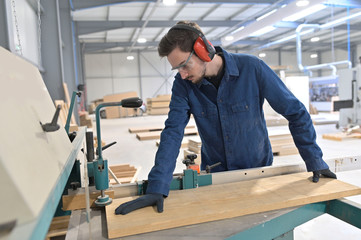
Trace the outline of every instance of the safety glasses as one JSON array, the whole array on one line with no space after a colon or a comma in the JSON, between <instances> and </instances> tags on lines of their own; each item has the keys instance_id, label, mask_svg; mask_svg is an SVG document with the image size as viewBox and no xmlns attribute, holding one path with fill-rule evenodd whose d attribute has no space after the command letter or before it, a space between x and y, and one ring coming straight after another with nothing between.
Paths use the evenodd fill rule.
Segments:
<instances>
[{"instance_id":1,"label":"safety glasses","mask_svg":"<svg viewBox=\"0 0 361 240\"><path fill-rule=\"evenodd\" d=\"M171 70L176 70L185 69L194 52L194 50L193 50L190 55L185 62L186 63L184 63L172 68Z\"/></svg>"}]
</instances>

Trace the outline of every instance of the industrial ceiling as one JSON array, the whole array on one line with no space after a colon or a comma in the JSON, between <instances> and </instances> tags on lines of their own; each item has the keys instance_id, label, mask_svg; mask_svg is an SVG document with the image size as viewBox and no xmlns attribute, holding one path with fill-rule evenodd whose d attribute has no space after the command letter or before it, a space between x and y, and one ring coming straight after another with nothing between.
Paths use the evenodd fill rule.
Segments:
<instances>
[{"instance_id":1,"label":"industrial ceiling","mask_svg":"<svg viewBox=\"0 0 361 240\"><path fill-rule=\"evenodd\" d=\"M303 26L303 31L312 30L312 33L302 35L302 51L309 52L316 51L320 52L341 49L349 50L354 46L361 43L361 1L355 0L303 1L281 0L240 0L196 1L179 0L173 5L165 5L162 0L127 1L123 0L71 0L73 19L77 27L77 33L86 53L110 51L125 52L155 50L162 36L179 20L187 20L196 21L201 27L207 38L215 45L227 46L227 48L246 53L257 53L263 50L295 51L296 47L295 33L298 26ZM293 14L301 11L302 7L309 14L296 20L286 20ZM255 34L255 30L260 30L259 26L272 28L268 33L260 34ZM241 37L226 45L225 38L231 35ZM303 2L304 6L290 8L292 4L298 6L299 2ZM245 33L254 33L241 36L241 30ZM138 43L139 38L147 41Z\"/></svg>"}]
</instances>

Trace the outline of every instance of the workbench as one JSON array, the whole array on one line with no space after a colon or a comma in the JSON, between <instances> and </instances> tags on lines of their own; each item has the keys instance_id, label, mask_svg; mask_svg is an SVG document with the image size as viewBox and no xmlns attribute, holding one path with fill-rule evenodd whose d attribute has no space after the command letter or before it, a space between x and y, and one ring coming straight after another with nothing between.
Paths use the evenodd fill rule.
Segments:
<instances>
[{"instance_id":1,"label":"workbench","mask_svg":"<svg viewBox=\"0 0 361 240\"><path fill-rule=\"evenodd\" d=\"M245 233L247 229L257 226L264 223L270 223L280 221L283 223L289 222L287 213L298 210L297 215L300 217L302 212L308 212L307 209L300 207L250 215L246 216L199 224L132 236L121 238L125 239L224 239L239 233ZM317 134L317 141L323 151L325 160L330 159L336 159L337 165L329 163L331 170L337 171L337 176L342 180L360 186L360 172L348 171L354 169L361 169L361 140L354 139L341 142L322 139L322 134L327 133L338 132L334 124L315 126ZM163 119L156 118L156 116L146 116L141 118L131 119L131 122L127 122L127 119L103 121L104 129L110 129L110 136L104 131L104 137L121 142L126 142L129 147L127 151L120 151L122 147L107 150L108 159L113 159L114 164L117 158L127 160L132 159L132 165L142 164L144 171L147 171L147 160L151 165L154 160L154 153L157 149L154 145L154 141L146 142L142 142L142 151L137 151L137 142L132 134L126 132L122 135L122 127L126 130L131 126L139 123L140 125L145 122L161 122ZM89 233L88 224L86 221L84 210L76 210L72 214L68 231L67 239L88 239ZM283 174L290 172L305 171L305 165L299 155L290 155L288 156L277 156L274 160L274 166L283 168L282 172L278 172L270 168L267 173L271 175ZM91 212L91 219L92 235L94 239L108 239L107 236L105 214L103 210L93 210ZM216 182L224 181L231 182L236 180L227 171L213 176ZM246 179L258 178L260 174L255 171L247 171ZM337 228L333 228L334 232L329 229L323 233L327 232L329 236L337 235ZM272 127L272 131L287 130L287 126L280 127ZM328 222L325 224L318 224L315 236L324 225L329 227ZM314 217L322 213L322 211L317 211L317 206L309 206L315 209L316 213ZM120 125L116 128L117 132L115 140L114 137L114 125ZM289 229L282 229L281 232L286 233ZM361 199L356 198L356 202L361 203ZM143 159L143 161L138 163L137 159ZM138 153L135 159L133 152ZM354 173L348 178L349 173ZM296 226L300 225L302 223L297 223ZM277 224L282 226L285 224ZM335 239L331 237L328 239Z\"/></svg>"},{"instance_id":2,"label":"workbench","mask_svg":"<svg viewBox=\"0 0 361 240\"><path fill-rule=\"evenodd\" d=\"M357 207L351 211L357 214L361 214L361 195L350 197L343 199L305 205L305 206L283 209L238 217L205 223L170 229L120 238L125 240L140 239L230 239L292 239L294 228L312 219L325 213L331 212L341 208L338 204L342 205L342 212L347 211L348 204L342 204L346 202L353 201ZM66 238L67 240L78 239L89 239L89 226L86 220L86 214L85 210L77 210L72 213ZM94 239L107 239L107 227L104 209L91 209L91 234ZM337 173L339 179L357 186L361 186L361 170L354 170L352 171L345 171ZM331 227L327 224L329 231Z\"/></svg>"}]
</instances>

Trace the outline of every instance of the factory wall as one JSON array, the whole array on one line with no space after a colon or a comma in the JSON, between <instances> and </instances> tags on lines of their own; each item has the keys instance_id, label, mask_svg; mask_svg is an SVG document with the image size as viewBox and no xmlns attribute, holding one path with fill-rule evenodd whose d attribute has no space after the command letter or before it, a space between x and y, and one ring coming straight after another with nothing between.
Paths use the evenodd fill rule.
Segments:
<instances>
[{"instance_id":1,"label":"factory wall","mask_svg":"<svg viewBox=\"0 0 361 240\"><path fill-rule=\"evenodd\" d=\"M170 94L174 74L170 70L171 67L165 58L161 59L156 52L144 52L142 53L137 52L130 54L126 53L96 54L85 54L85 76L87 87L88 104L92 101L101 98L106 95L126 92L131 91L136 91L139 97L144 99L154 97L160 94ZM134 56L134 60L129 61L125 58L129 55Z\"/></svg>"},{"instance_id":2,"label":"factory wall","mask_svg":"<svg viewBox=\"0 0 361 240\"><path fill-rule=\"evenodd\" d=\"M132 53L134 60L130 61L126 59L129 53L121 53L85 54L85 76L87 87L88 104L92 101L101 98L106 95L120 93L130 91L136 91L140 97L144 99L154 97L159 94L170 94L174 73L170 71L170 66L165 58L160 58L155 50L147 52L138 52ZM281 52L275 51L262 51L266 53L266 57L262 58L269 66L287 66L286 74L290 76L300 76L305 75L298 69L296 52L290 51ZM334 61L341 61L347 59L347 51L336 49L334 52L330 51L319 54L322 63ZM319 64L319 58L310 58L311 53L303 53L302 64L306 66ZM327 70L314 71L312 76L324 75L330 75L331 71Z\"/></svg>"},{"instance_id":3,"label":"factory wall","mask_svg":"<svg viewBox=\"0 0 361 240\"><path fill-rule=\"evenodd\" d=\"M85 54L85 77L87 86L88 104L92 101L101 98L106 95L131 91L136 91L140 97L144 99L154 97L159 94L170 94L174 73L170 71L170 66L165 58L160 58L155 50L146 52L133 52L134 60L130 61L126 59L129 53L121 53ZM287 76L302 76L305 74L298 69L297 55L295 51L269 51L265 50L266 57L262 58L269 66L285 66L289 68L285 71ZM346 50L336 49L333 51L318 53L318 58L309 58L313 52L304 52L302 58L302 65L309 66L324 63L347 60L348 55ZM332 75L329 69L314 70L311 76L315 77ZM361 56L361 44L356 47L357 51L357 56ZM345 65L341 65L337 68L343 68L348 67ZM258 56L258 53L253 54Z\"/></svg>"}]
</instances>

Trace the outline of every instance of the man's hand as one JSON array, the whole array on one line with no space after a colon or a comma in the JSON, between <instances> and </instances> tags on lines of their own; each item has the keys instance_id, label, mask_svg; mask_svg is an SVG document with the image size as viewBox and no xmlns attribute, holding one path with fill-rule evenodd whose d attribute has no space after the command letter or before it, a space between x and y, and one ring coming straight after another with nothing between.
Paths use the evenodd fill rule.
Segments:
<instances>
[{"instance_id":1,"label":"man's hand","mask_svg":"<svg viewBox=\"0 0 361 240\"><path fill-rule=\"evenodd\" d=\"M163 212L163 207L164 199L163 194L155 193L151 193L140 197L136 199L122 204L115 209L115 213L116 215L120 214L124 215L135 210L149 206L152 206L157 205L157 209L159 213Z\"/></svg>"},{"instance_id":2,"label":"man's hand","mask_svg":"<svg viewBox=\"0 0 361 240\"><path fill-rule=\"evenodd\" d=\"M323 175L324 177L337 179L337 178L336 174L332 172L328 169L325 169L321 170L313 171L313 182L317 183L319 181L320 175Z\"/></svg>"}]
</instances>

